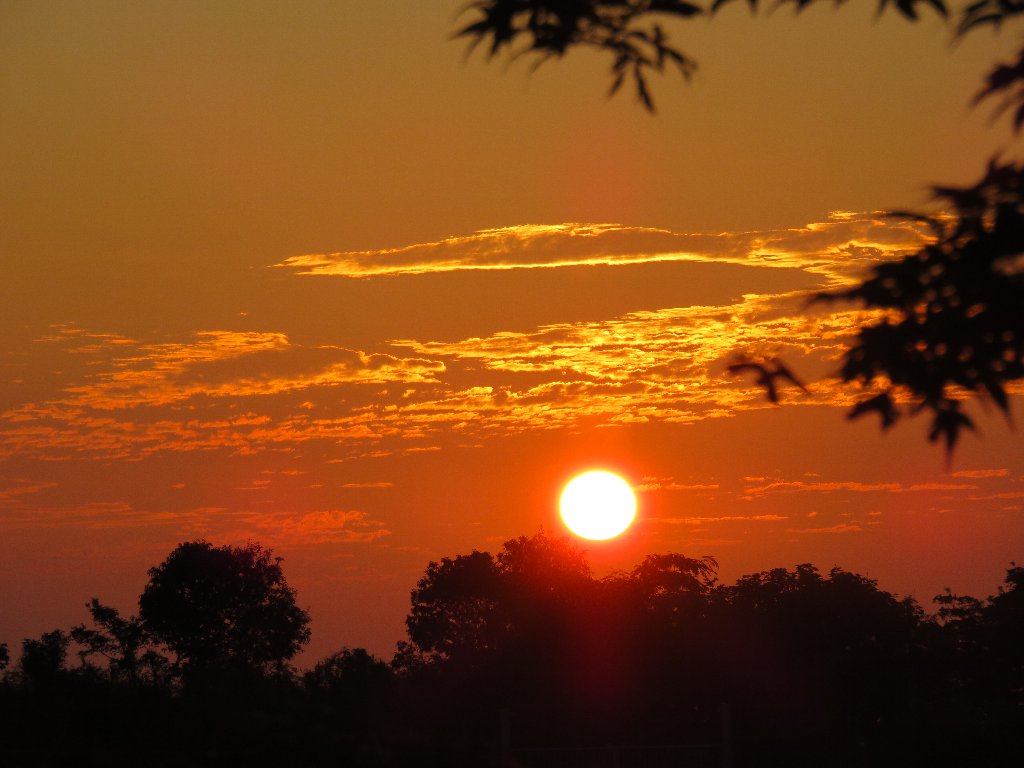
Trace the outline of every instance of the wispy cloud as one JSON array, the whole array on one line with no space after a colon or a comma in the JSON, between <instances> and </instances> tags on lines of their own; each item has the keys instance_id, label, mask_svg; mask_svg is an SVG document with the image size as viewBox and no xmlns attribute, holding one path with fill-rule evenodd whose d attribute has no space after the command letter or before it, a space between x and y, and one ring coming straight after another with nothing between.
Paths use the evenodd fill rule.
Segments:
<instances>
[{"instance_id":1,"label":"wispy cloud","mask_svg":"<svg viewBox=\"0 0 1024 768\"><path fill-rule=\"evenodd\" d=\"M324 510L310 512L300 515L283 517L271 516L253 516L249 522L265 533L268 541L279 542L314 544L335 543L368 543L390 535L391 531L384 527L382 523L368 519L367 513L360 511Z\"/></svg>"},{"instance_id":2,"label":"wispy cloud","mask_svg":"<svg viewBox=\"0 0 1024 768\"><path fill-rule=\"evenodd\" d=\"M797 534L829 534L833 535L838 534L857 533L863 530L859 524L855 523L840 523L835 525L826 527L817 527L793 529L786 529L786 533Z\"/></svg>"},{"instance_id":3,"label":"wispy cloud","mask_svg":"<svg viewBox=\"0 0 1024 768\"><path fill-rule=\"evenodd\" d=\"M719 490L720 486L716 483L702 483L686 484L677 482L670 478L643 477L638 485L635 486L635 490L639 492L651 492L664 490L669 491L708 491Z\"/></svg>"},{"instance_id":4,"label":"wispy cloud","mask_svg":"<svg viewBox=\"0 0 1024 768\"><path fill-rule=\"evenodd\" d=\"M58 483L51 481L43 481L20 478L0 478L0 508L21 500L25 497L34 495L48 489L56 487Z\"/></svg>"},{"instance_id":5,"label":"wispy cloud","mask_svg":"<svg viewBox=\"0 0 1024 768\"><path fill-rule=\"evenodd\" d=\"M671 525L699 525L729 522L776 522L788 519L788 516L772 514L756 515L695 516L677 517L667 517L651 518L652 522Z\"/></svg>"},{"instance_id":6,"label":"wispy cloud","mask_svg":"<svg viewBox=\"0 0 1024 768\"><path fill-rule=\"evenodd\" d=\"M952 473L952 477L962 478L983 479L997 477L1005 477L1009 475L1009 469L976 469L972 470L960 470Z\"/></svg>"},{"instance_id":7,"label":"wispy cloud","mask_svg":"<svg viewBox=\"0 0 1024 768\"><path fill-rule=\"evenodd\" d=\"M163 405L197 396L212 397L262 396L312 388L355 383L432 382L445 365L434 361L400 358L390 354L370 353L330 346L306 347L290 343L285 334L224 331L202 331L189 343L148 345L138 345L130 354L113 357L109 370L92 377L90 381L67 389L66 405L108 409Z\"/></svg>"},{"instance_id":8,"label":"wispy cloud","mask_svg":"<svg viewBox=\"0 0 1024 768\"><path fill-rule=\"evenodd\" d=\"M472 234L398 248L293 256L276 265L306 275L330 275L354 278L476 270L502 270L568 267L586 265L619 265L665 262L722 262L769 268L800 268L837 279L895 250L907 249L921 241L923 229L916 223L889 221L879 214L835 213L828 221L801 228L737 233L682 233L664 229L607 224L566 223L550 225L523 225L483 230Z\"/></svg>"},{"instance_id":9,"label":"wispy cloud","mask_svg":"<svg viewBox=\"0 0 1024 768\"><path fill-rule=\"evenodd\" d=\"M649 422L683 424L771 407L755 382L726 375L725 367L735 354L754 351L784 356L790 366L813 375L834 369L854 327L873 315L846 307L805 308L803 293L748 294L727 303L657 308L589 321L545 324L526 330L473 334L444 338L418 337L415 325L408 335L356 350L344 344L302 344L280 331L205 330L185 339L153 343L114 333L58 325L40 341L51 355L62 350L87 363L63 378L56 393L0 412L0 457L19 455L137 460L159 452L229 451L233 453L294 452L314 442L331 448L330 460L431 451L452 444L478 444L485 436L579 427L581 423L610 428ZM728 262L766 268L787 267L816 272L823 284L837 281L867 263L921 241L916 225L894 223L873 215L835 214L829 221L792 229L763 232L690 234L608 224L511 227L397 249L286 260L283 265L306 273L366 276L489 268L502 269L671 260ZM824 379L791 396L791 403L847 407L857 393ZM751 488L749 494L830 489L823 484ZM659 491L710 491L716 489L659 481Z\"/></svg>"},{"instance_id":10,"label":"wispy cloud","mask_svg":"<svg viewBox=\"0 0 1024 768\"><path fill-rule=\"evenodd\" d=\"M871 493L883 492L892 493L905 493L931 491L965 491L977 489L975 485L963 483L923 483L907 485L896 483L864 483L856 481L817 482L795 481L779 481L763 485L746 488L744 493L749 497L777 493L827 493L838 492Z\"/></svg>"}]
</instances>

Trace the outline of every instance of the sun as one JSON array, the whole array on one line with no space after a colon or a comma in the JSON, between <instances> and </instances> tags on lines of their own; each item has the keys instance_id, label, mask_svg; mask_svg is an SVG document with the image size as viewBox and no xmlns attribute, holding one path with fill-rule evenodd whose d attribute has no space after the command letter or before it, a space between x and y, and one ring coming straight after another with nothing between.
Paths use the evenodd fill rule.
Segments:
<instances>
[{"instance_id":1,"label":"sun","mask_svg":"<svg viewBox=\"0 0 1024 768\"><path fill-rule=\"evenodd\" d=\"M624 532L634 520L637 508L636 497L632 488L622 477L606 470L592 470L576 476L565 486L560 499L560 514L567 527L575 534L583 538L594 540L610 539Z\"/></svg>"}]
</instances>

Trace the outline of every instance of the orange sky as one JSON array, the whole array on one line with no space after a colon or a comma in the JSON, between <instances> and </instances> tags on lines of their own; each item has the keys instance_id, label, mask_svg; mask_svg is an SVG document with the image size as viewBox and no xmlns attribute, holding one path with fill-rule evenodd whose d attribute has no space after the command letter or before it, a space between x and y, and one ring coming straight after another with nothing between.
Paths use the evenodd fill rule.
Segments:
<instances>
[{"instance_id":1,"label":"orange sky","mask_svg":"<svg viewBox=\"0 0 1024 768\"><path fill-rule=\"evenodd\" d=\"M555 502L562 483L577 470L600 465L621 471L641 489L639 522L622 541L587 545L599 574L664 550L718 557L724 577L805 561L857 570L925 603L944 586L981 595L992 592L1024 539L1024 462L1016 436L993 416L959 448L950 471L915 422L883 438L874 424L842 420L852 393L820 381L779 409L722 369L735 351L768 349L811 378L833 371L855 308L803 313L801 292L850 280L869 263L918 242L919 232L870 212L926 204L928 182L967 183L1010 138L968 103L987 67L1016 42L982 33L953 49L938 23L872 22L873 6L751 18L740 8L673 28L679 42L703 67L693 85L656 81L659 114L651 118L626 95L606 102L605 62L580 54L529 75L524 66L487 65L448 40L458 2L248 2L6 2L0 9L0 303L0 538L0 642L84 621L84 603L93 595L130 613L150 568L182 540L261 541L285 557L285 572L314 617L313 657L358 644L387 657L402 633L409 592L429 561L545 529L560 530Z\"/></svg>"}]
</instances>

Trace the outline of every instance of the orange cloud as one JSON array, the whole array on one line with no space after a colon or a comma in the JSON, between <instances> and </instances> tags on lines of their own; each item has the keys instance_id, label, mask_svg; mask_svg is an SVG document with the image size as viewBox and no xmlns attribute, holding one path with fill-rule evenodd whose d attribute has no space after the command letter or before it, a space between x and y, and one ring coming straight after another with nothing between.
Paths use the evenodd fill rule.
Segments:
<instances>
[{"instance_id":1,"label":"orange cloud","mask_svg":"<svg viewBox=\"0 0 1024 768\"><path fill-rule=\"evenodd\" d=\"M165 405L198 396L213 397L265 396L318 387L327 387L353 383L432 382L445 365L439 362L396 357L388 354L363 352L336 347L303 347L290 343L285 334L220 331L198 332L193 343L175 344L139 345L134 355L114 357L110 369L84 384L68 388L65 405L107 409Z\"/></svg>"},{"instance_id":2,"label":"orange cloud","mask_svg":"<svg viewBox=\"0 0 1024 768\"><path fill-rule=\"evenodd\" d=\"M703 491L718 490L720 486L716 483L712 484L682 484L675 482L670 478L661 479L652 477L646 477L641 480L640 484L634 487L637 492L649 492L661 490L681 491L686 490Z\"/></svg>"},{"instance_id":3,"label":"orange cloud","mask_svg":"<svg viewBox=\"0 0 1024 768\"><path fill-rule=\"evenodd\" d=\"M251 522L270 535L271 540L284 540L294 543L318 544L327 543L367 543L390 535L390 531L377 522L369 520L366 512L356 511L326 510L312 512L292 517L252 517Z\"/></svg>"},{"instance_id":4,"label":"orange cloud","mask_svg":"<svg viewBox=\"0 0 1024 768\"><path fill-rule=\"evenodd\" d=\"M799 534L834 534L855 533L863 531L861 527L858 523L841 523L827 527L806 528L796 529L786 529L786 533Z\"/></svg>"},{"instance_id":5,"label":"orange cloud","mask_svg":"<svg viewBox=\"0 0 1024 768\"><path fill-rule=\"evenodd\" d=\"M1009 475L1009 469L977 469L975 470L960 470L952 473L952 477L979 479L997 477L1005 477Z\"/></svg>"},{"instance_id":6,"label":"orange cloud","mask_svg":"<svg viewBox=\"0 0 1024 768\"><path fill-rule=\"evenodd\" d=\"M306 275L327 275L361 278L389 275L435 273L468 270L502 270L568 267L586 265L618 265L663 262L719 262L769 268L797 268L828 275L834 281L896 250L906 250L921 242L924 229L914 222L895 222L877 214L833 213L829 220L800 228L738 233L681 233L663 229L607 224L566 223L551 225L522 225L478 231L474 234L396 248L293 256L276 265Z\"/></svg>"},{"instance_id":7,"label":"orange cloud","mask_svg":"<svg viewBox=\"0 0 1024 768\"><path fill-rule=\"evenodd\" d=\"M731 515L714 517L694 516L671 518L653 518L652 522L674 525L699 525L709 523L734 522L775 522L788 519L788 516L773 514L764 514L751 516Z\"/></svg>"},{"instance_id":8,"label":"orange cloud","mask_svg":"<svg viewBox=\"0 0 1024 768\"><path fill-rule=\"evenodd\" d=\"M755 382L725 375L725 365L738 352L757 350L781 356L810 379L835 369L853 329L873 314L825 306L808 312L801 293L773 295L747 294L730 303L643 310L594 321L545 324L531 329L441 339L407 337L381 341L376 349L358 350L336 344L302 345L280 331L207 330L181 342L143 343L127 337L59 325L39 342L89 354L88 366L73 372L63 389L0 413L0 457L19 455L137 460L156 453L219 450L248 455L268 450L292 453L313 442L353 458L440 449L443 438L457 436L459 445L477 444L489 434L577 428L581 423L610 428L649 422L683 424L771 407ZM305 265L315 273L359 275L613 262L617 258L715 260L764 267L800 268L820 274L823 281L840 281L852 270L921 239L915 226L846 213L807 227L767 232L689 234L614 225L567 225L509 228L389 251L373 251ZM788 397L792 403L848 407L859 394L826 379ZM803 490L900 490L806 483L802 486L771 485L750 489L754 494ZM715 490L660 481L663 490Z\"/></svg>"},{"instance_id":9,"label":"orange cloud","mask_svg":"<svg viewBox=\"0 0 1024 768\"><path fill-rule=\"evenodd\" d=\"M926 483L903 485L896 483L879 483L873 484L854 481L827 482L780 481L745 489L745 493L750 496L774 493L821 492L826 493L840 491L861 493L872 492L886 492L895 493L976 489L976 486L968 484Z\"/></svg>"}]
</instances>

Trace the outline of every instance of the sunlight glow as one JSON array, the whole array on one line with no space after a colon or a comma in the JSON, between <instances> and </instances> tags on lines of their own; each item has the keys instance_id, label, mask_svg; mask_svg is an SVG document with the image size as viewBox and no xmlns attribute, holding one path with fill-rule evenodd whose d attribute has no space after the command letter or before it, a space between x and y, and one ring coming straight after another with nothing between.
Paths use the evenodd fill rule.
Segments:
<instances>
[{"instance_id":1,"label":"sunlight glow","mask_svg":"<svg viewBox=\"0 0 1024 768\"><path fill-rule=\"evenodd\" d=\"M636 497L632 488L624 479L614 473L602 470L594 470L576 476L565 486L560 499L560 513L567 527L578 536L593 540L603 540L612 538L624 532L634 520L637 508Z\"/></svg>"}]
</instances>

